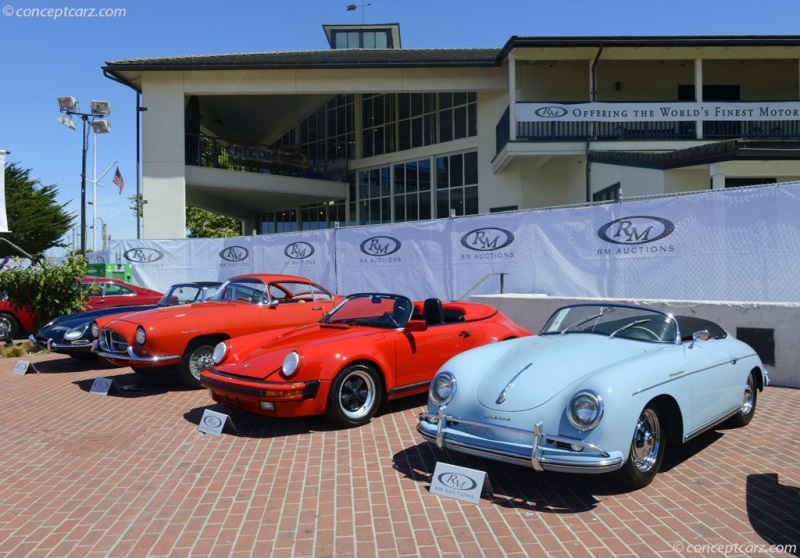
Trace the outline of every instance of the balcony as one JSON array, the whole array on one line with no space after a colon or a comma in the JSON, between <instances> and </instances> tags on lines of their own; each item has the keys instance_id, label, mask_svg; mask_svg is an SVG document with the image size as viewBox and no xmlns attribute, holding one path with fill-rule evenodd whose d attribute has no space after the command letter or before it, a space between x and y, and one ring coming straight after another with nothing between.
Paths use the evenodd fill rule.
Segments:
<instances>
[{"instance_id":1,"label":"balcony","mask_svg":"<svg viewBox=\"0 0 800 558\"><path fill-rule=\"evenodd\" d=\"M300 149L286 146L244 144L223 139L201 135L186 134L185 138L186 152L185 164L191 166L208 167L236 171L342 182L347 181L347 159L343 157L333 157L311 153Z\"/></svg>"},{"instance_id":2,"label":"balcony","mask_svg":"<svg viewBox=\"0 0 800 558\"><path fill-rule=\"evenodd\" d=\"M697 121L683 121L641 122L518 122L516 126L516 142L542 142L609 141L675 141L698 140ZM702 139L711 140L748 139L775 140L796 139L800 138L800 121L795 120L765 121L710 121L702 122ZM496 149L498 154L510 140L510 116L508 108L496 126Z\"/></svg>"}]
</instances>

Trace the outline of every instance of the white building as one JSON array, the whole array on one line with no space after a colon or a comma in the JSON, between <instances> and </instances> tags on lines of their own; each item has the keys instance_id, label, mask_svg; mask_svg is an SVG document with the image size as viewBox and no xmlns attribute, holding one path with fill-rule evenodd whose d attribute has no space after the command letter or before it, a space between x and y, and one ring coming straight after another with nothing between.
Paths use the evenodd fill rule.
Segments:
<instances>
[{"instance_id":1,"label":"white building","mask_svg":"<svg viewBox=\"0 0 800 558\"><path fill-rule=\"evenodd\" d=\"M800 179L800 36L716 37L513 37L497 49L401 49L398 24L325 26L331 50L208 55L108 61L105 74L141 92L144 238L184 238L186 204L241 219L245 234L432 219L463 215L574 204L636 196L666 194Z\"/></svg>"}]
</instances>

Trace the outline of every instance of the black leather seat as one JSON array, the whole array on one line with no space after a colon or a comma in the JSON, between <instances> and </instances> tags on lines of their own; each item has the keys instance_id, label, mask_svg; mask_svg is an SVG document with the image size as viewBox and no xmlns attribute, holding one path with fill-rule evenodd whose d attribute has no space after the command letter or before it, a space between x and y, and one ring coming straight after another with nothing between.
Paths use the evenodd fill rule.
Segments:
<instances>
[{"instance_id":1,"label":"black leather seat","mask_svg":"<svg viewBox=\"0 0 800 558\"><path fill-rule=\"evenodd\" d=\"M444 314L441 300L434 298L429 298L424 301L423 306L423 317L428 326L440 325L444 323Z\"/></svg>"}]
</instances>

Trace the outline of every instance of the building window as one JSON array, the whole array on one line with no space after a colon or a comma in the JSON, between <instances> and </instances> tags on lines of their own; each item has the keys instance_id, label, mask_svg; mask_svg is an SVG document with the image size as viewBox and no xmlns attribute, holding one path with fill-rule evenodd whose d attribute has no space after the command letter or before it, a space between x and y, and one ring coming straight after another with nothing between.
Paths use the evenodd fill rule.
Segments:
<instances>
[{"instance_id":1,"label":"building window","mask_svg":"<svg viewBox=\"0 0 800 558\"><path fill-rule=\"evenodd\" d=\"M391 223L391 216L390 175L388 166L379 169L375 169L359 172L358 199L358 224L363 225Z\"/></svg>"},{"instance_id":2,"label":"building window","mask_svg":"<svg viewBox=\"0 0 800 558\"><path fill-rule=\"evenodd\" d=\"M436 94L411 93L411 94L398 94L398 151L436 144Z\"/></svg>"},{"instance_id":3,"label":"building window","mask_svg":"<svg viewBox=\"0 0 800 558\"><path fill-rule=\"evenodd\" d=\"M395 148L394 138L395 132L395 95L371 95L367 94L362 97L362 124L363 157L369 157L394 152Z\"/></svg>"},{"instance_id":4,"label":"building window","mask_svg":"<svg viewBox=\"0 0 800 558\"><path fill-rule=\"evenodd\" d=\"M430 219L432 214L431 207L431 164L429 159L398 164L393 166L394 192L394 222L425 220Z\"/></svg>"},{"instance_id":5,"label":"building window","mask_svg":"<svg viewBox=\"0 0 800 558\"><path fill-rule=\"evenodd\" d=\"M391 32L387 30L368 31L360 30L352 31L333 31L334 45L335 49L355 48L368 49L378 49L393 48Z\"/></svg>"},{"instance_id":6,"label":"building window","mask_svg":"<svg viewBox=\"0 0 800 558\"><path fill-rule=\"evenodd\" d=\"M592 198L593 202L616 201L620 199L621 190L621 186L620 182L615 184L597 192L593 194Z\"/></svg>"},{"instance_id":7,"label":"building window","mask_svg":"<svg viewBox=\"0 0 800 558\"><path fill-rule=\"evenodd\" d=\"M444 142L461 139L467 137L473 137L477 135L477 104L476 93L439 93L439 141Z\"/></svg>"},{"instance_id":8,"label":"building window","mask_svg":"<svg viewBox=\"0 0 800 558\"><path fill-rule=\"evenodd\" d=\"M469 152L461 154L453 155L436 158L436 218L444 218L454 216L473 215L478 213L478 175L477 152Z\"/></svg>"},{"instance_id":9,"label":"building window","mask_svg":"<svg viewBox=\"0 0 800 558\"><path fill-rule=\"evenodd\" d=\"M260 234L271 234L287 232L293 232L298 230L297 217L297 211L293 209L286 209L288 210L274 211L265 213L261 215L260 230Z\"/></svg>"}]
</instances>

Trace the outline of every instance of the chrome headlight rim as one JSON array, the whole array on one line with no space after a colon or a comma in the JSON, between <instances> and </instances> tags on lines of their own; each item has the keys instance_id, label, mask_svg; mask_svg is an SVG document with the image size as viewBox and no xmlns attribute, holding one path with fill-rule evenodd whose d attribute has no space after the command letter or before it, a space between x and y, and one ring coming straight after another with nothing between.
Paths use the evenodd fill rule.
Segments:
<instances>
[{"instance_id":1,"label":"chrome headlight rim","mask_svg":"<svg viewBox=\"0 0 800 558\"><path fill-rule=\"evenodd\" d=\"M573 427L580 432L584 432L592 430L596 428L602 419L604 412L604 405L602 397L596 392L592 390L585 389L577 392L570 398L566 412L568 420ZM584 412L589 409L589 416ZM577 413L579 413L585 416L581 416Z\"/></svg>"},{"instance_id":2,"label":"chrome headlight rim","mask_svg":"<svg viewBox=\"0 0 800 558\"><path fill-rule=\"evenodd\" d=\"M92 321L91 325L90 326L91 334L94 338L98 338L99 336L99 327L96 321Z\"/></svg>"},{"instance_id":3,"label":"chrome headlight rim","mask_svg":"<svg viewBox=\"0 0 800 558\"><path fill-rule=\"evenodd\" d=\"M293 350L288 353L284 358L281 370L284 377L289 378L295 375L299 369L302 360L299 351Z\"/></svg>"},{"instance_id":4,"label":"chrome headlight rim","mask_svg":"<svg viewBox=\"0 0 800 558\"><path fill-rule=\"evenodd\" d=\"M219 365L221 363L226 359L229 349L228 344L224 341L220 341L214 348L212 354L212 359L215 365Z\"/></svg>"},{"instance_id":5,"label":"chrome headlight rim","mask_svg":"<svg viewBox=\"0 0 800 558\"><path fill-rule=\"evenodd\" d=\"M75 328L71 329L64 334L64 339L71 341L77 340L83 337L87 330L89 324L84 324Z\"/></svg>"},{"instance_id":6,"label":"chrome headlight rim","mask_svg":"<svg viewBox=\"0 0 800 558\"><path fill-rule=\"evenodd\" d=\"M144 345L146 341L146 333L143 327L142 326L138 326L135 333L135 341L140 345Z\"/></svg>"},{"instance_id":7,"label":"chrome headlight rim","mask_svg":"<svg viewBox=\"0 0 800 558\"><path fill-rule=\"evenodd\" d=\"M431 382L429 390L429 397L439 407L449 404L452 400L457 390L457 381L454 375L446 370L437 374Z\"/></svg>"}]
</instances>

